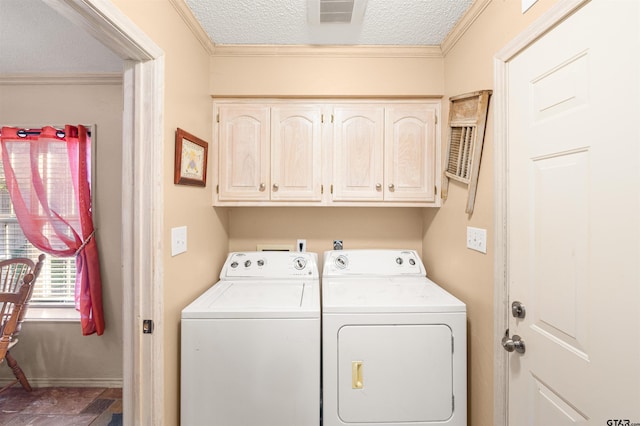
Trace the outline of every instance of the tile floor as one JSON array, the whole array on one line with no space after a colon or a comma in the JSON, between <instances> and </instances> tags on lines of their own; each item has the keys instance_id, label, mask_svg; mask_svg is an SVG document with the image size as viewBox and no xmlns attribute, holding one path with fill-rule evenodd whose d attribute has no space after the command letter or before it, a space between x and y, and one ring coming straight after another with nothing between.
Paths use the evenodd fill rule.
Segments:
<instances>
[{"instance_id":1,"label":"tile floor","mask_svg":"<svg viewBox=\"0 0 640 426\"><path fill-rule=\"evenodd\" d=\"M11 425L30 426L54 426L58 425L71 426L122 426L122 390L118 388L64 388L60 387L34 388L32 392L26 392L19 386L14 386L0 394L0 425L7 426Z\"/></svg>"}]
</instances>

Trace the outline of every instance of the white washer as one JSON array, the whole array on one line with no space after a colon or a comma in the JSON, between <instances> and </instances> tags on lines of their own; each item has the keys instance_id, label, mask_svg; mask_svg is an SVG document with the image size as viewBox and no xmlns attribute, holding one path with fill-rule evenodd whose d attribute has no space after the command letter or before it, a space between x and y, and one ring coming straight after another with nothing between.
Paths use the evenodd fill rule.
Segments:
<instances>
[{"instance_id":1,"label":"white washer","mask_svg":"<svg viewBox=\"0 0 640 426\"><path fill-rule=\"evenodd\" d=\"M462 426L467 424L466 367L466 308L464 304L427 278L424 267L417 253L410 250L345 250L326 252L322 279L323 329L323 426L366 426L435 425Z\"/></svg>"},{"instance_id":2,"label":"white washer","mask_svg":"<svg viewBox=\"0 0 640 426\"><path fill-rule=\"evenodd\" d=\"M181 426L187 426L316 426L320 424L320 297L317 255L313 253L269 252L230 253L222 269L219 282L204 293L182 311L181 366Z\"/></svg>"}]
</instances>

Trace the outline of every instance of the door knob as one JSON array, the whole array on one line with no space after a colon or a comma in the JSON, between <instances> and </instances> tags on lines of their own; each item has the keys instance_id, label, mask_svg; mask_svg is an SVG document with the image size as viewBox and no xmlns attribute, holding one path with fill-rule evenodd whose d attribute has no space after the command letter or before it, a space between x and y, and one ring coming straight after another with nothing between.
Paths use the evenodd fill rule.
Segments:
<instances>
[{"instance_id":1,"label":"door knob","mask_svg":"<svg viewBox=\"0 0 640 426\"><path fill-rule=\"evenodd\" d=\"M264 183L261 183L259 186L259 191L261 192L265 191L266 187Z\"/></svg>"},{"instance_id":2,"label":"door knob","mask_svg":"<svg viewBox=\"0 0 640 426\"><path fill-rule=\"evenodd\" d=\"M273 191L276 192L278 191L279 187L279 185L275 183L273 185Z\"/></svg>"},{"instance_id":3,"label":"door knob","mask_svg":"<svg viewBox=\"0 0 640 426\"><path fill-rule=\"evenodd\" d=\"M389 184L388 187L391 192L395 191L395 185L393 184Z\"/></svg>"},{"instance_id":4,"label":"door knob","mask_svg":"<svg viewBox=\"0 0 640 426\"><path fill-rule=\"evenodd\" d=\"M524 340L522 340L520 336L516 335L510 338L508 335L508 329L506 333L501 342L504 349L508 352L513 352L515 351L521 354L524 354L526 349Z\"/></svg>"}]
</instances>

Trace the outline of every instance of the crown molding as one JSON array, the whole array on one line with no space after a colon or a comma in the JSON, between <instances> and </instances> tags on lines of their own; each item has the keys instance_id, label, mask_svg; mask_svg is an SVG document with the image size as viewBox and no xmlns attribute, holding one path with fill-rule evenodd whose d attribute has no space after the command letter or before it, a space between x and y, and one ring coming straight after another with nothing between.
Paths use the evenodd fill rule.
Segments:
<instances>
[{"instance_id":1,"label":"crown molding","mask_svg":"<svg viewBox=\"0 0 640 426\"><path fill-rule=\"evenodd\" d=\"M0 74L0 85L123 85L123 77L122 73L95 73L75 74L71 73L59 74L34 74Z\"/></svg>"},{"instance_id":2,"label":"crown molding","mask_svg":"<svg viewBox=\"0 0 640 426\"><path fill-rule=\"evenodd\" d=\"M208 53L211 56L214 52L215 46L209 37L184 0L169 0L172 5L186 24L196 38Z\"/></svg>"},{"instance_id":3,"label":"crown molding","mask_svg":"<svg viewBox=\"0 0 640 426\"><path fill-rule=\"evenodd\" d=\"M445 38L440 46L443 56L446 56L448 53L482 13L492 0L475 0L473 3Z\"/></svg>"},{"instance_id":4,"label":"crown molding","mask_svg":"<svg viewBox=\"0 0 640 426\"><path fill-rule=\"evenodd\" d=\"M312 45L215 45L213 57L252 57L267 56L290 57L338 57L361 58L443 58L442 52L439 46L399 46L383 45L338 46Z\"/></svg>"}]
</instances>

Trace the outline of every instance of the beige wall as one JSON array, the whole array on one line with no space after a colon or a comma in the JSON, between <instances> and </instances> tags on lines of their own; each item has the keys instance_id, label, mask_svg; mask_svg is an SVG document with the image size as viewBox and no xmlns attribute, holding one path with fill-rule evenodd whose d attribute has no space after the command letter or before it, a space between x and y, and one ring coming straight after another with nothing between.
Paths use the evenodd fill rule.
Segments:
<instances>
[{"instance_id":1,"label":"beige wall","mask_svg":"<svg viewBox=\"0 0 640 426\"><path fill-rule=\"evenodd\" d=\"M286 244L295 248L296 239L305 239L307 243L307 251L318 253L320 263L325 250L332 250L333 239L342 239L346 249L365 248L400 248L422 250L421 232L422 226L421 210L414 208L357 208L337 207L333 208L295 207L285 208L266 207L262 208L230 208L229 247L230 251L239 251L256 250L257 244Z\"/></svg>"},{"instance_id":2,"label":"beige wall","mask_svg":"<svg viewBox=\"0 0 640 426\"><path fill-rule=\"evenodd\" d=\"M490 104L488 125L486 133L474 213L471 217L464 213L467 197L467 187L454 181L450 185L448 198L439 210L424 210L424 223L423 253L426 266L432 278L468 305L469 424L473 426L493 426L493 317L494 313L493 296L494 215L493 208L493 99ZM445 100L452 96L482 89L493 89L493 58L496 53L552 5L554 0L541 0L525 14L521 13L519 1L511 0L503 1L493 0L445 57ZM466 249L466 226L483 228L488 230L487 255ZM449 136L447 123L443 121L443 140ZM444 117L448 116L448 102L445 102ZM443 142L443 153L447 145Z\"/></svg>"},{"instance_id":3,"label":"beige wall","mask_svg":"<svg viewBox=\"0 0 640 426\"><path fill-rule=\"evenodd\" d=\"M166 67L165 94L165 137L162 147L164 154L164 227L165 253L164 261L165 389L165 425L177 424L179 395L179 330L180 310L214 281L227 250L250 250L258 243L284 242L293 244L296 238L307 238L310 252L327 250L333 238L343 238L347 247L362 247L371 243L378 246L420 248L430 275L469 305L470 425L492 425L493 306L492 243L493 220L492 173L492 127L489 123L475 213L470 219L464 213L466 190L455 183L451 185L449 198L441 209L335 208L310 208L288 209L249 208L211 209L211 176L207 188L173 186L173 133L178 126L211 142L211 94L217 96L300 96L453 95L473 90L492 88L493 54L550 5L553 0L543 0L522 17L517 0L493 1L444 60L430 57L388 57L357 55L353 57L325 54L314 57L308 55L223 55L210 58L188 30L168 0L114 0L115 4L164 50ZM463 247L466 225L482 227L489 230L489 253L483 256ZM170 227L188 225L188 253L172 258L169 253Z\"/></svg>"},{"instance_id":4,"label":"beige wall","mask_svg":"<svg viewBox=\"0 0 640 426\"><path fill-rule=\"evenodd\" d=\"M443 61L439 53L435 58L433 49L399 49L387 48L351 49L352 58L337 49L308 48L293 52L286 49L281 50L279 55L269 55L273 48L266 47L261 50L254 48L235 48L232 55L223 50L211 58L211 93L216 96L372 96L397 96L442 95L444 86Z\"/></svg>"},{"instance_id":5,"label":"beige wall","mask_svg":"<svg viewBox=\"0 0 640 426\"><path fill-rule=\"evenodd\" d=\"M235 47L231 55L227 49L216 53L211 61L211 91L214 96L408 96L442 94L444 87L443 62L442 57L434 57L432 49L350 49L350 57L339 49L298 48L293 52L284 48L279 55L266 54L275 48L266 47L262 49ZM421 210L414 208L239 208L229 209L229 250L255 250L258 243L285 243L293 246L298 238L307 239L307 251L319 252L321 261L323 251L331 249L333 239L344 239L345 248L357 248L370 247L415 249L422 252L422 225Z\"/></svg>"},{"instance_id":6,"label":"beige wall","mask_svg":"<svg viewBox=\"0 0 640 426\"><path fill-rule=\"evenodd\" d=\"M19 344L12 351L34 386L40 383L69 383L99 380L118 386L122 380L122 338L123 334L122 313L121 228L121 186L120 173L122 161L121 137L122 133L122 84L108 85L79 85L75 86L51 85L0 85L0 115L3 124L18 125L97 124L95 191L97 213L95 217L96 236L100 252L105 320L105 333L101 336L82 336L79 320L74 322L41 322L29 321L24 324ZM11 377L11 372L6 366L0 369L1 377Z\"/></svg>"},{"instance_id":7,"label":"beige wall","mask_svg":"<svg viewBox=\"0 0 640 426\"><path fill-rule=\"evenodd\" d=\"M226 211L211 208L212 201L211 178L206 188L173 185L175 129L179 127L206 141L211 142L212 108L208 89L209 79L209 55L195 38L168 0L114 0L115 4L164 51L165 70L164 99L164 140L158 148L164 151L164 207L163 211L164 269L163 290L164 308L164 370L160 372L164 380L164 425L175 425L179 424L180 311L215 281L227 252L228 246ZM187 226L188 251L173 258L170 253L171 227Z\"/></svg>"}]
</instances>

